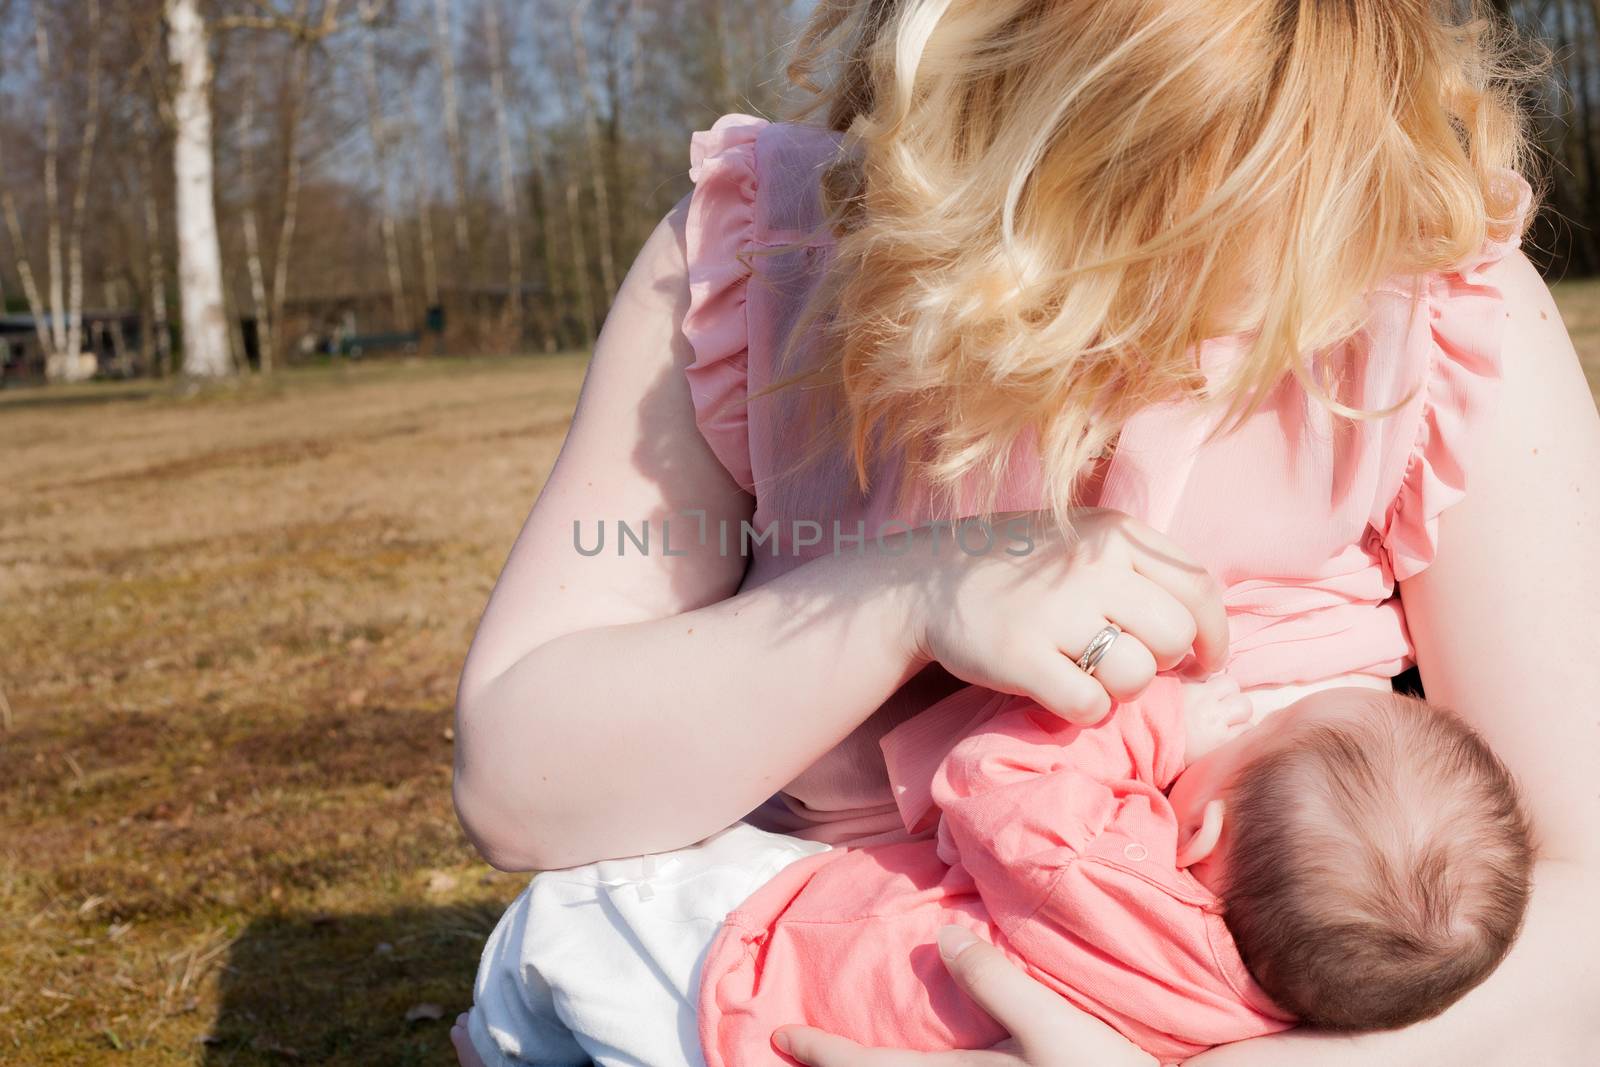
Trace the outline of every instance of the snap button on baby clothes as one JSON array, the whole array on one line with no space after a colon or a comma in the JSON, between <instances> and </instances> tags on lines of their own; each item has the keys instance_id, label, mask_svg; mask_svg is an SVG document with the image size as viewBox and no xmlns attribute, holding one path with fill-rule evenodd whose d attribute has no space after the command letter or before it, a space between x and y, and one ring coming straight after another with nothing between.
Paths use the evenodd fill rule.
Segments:
<instances>
[{"instance_id":1,"label":"snap button on baby clothes","mask_svg":"<svg viewBox=\"0 0 1600 1067\"><path fill-rule=\"evenodd\" d=\"M1132 861L1137 862L1144 860L1148 857L1148 851L1144 845L1135 842L1125 846L1124 851L1125 857Z\"/></svg>"}]
</instances>

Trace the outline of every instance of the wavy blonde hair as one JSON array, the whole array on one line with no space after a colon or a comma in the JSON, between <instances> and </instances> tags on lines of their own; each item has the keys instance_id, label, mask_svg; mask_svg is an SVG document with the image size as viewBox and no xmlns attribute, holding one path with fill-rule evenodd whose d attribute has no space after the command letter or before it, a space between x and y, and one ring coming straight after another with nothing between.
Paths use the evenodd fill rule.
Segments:
<instances>
[{"instance_id":1,"label":"wavy blonde hair","mask_svg":"<svg viewBox=\"0 0 1600 1067\"><path fill-rule=\"evenodd\" d=\"M1529 162L1520 89L1537 67L1513 35L1476 3L1444 0L820 0L787 71L804 96L786 117L845 132L842 153L823 175L823 201L839 241L803 322L821 319L829 339L815 375L828 381L862 488L878 462L896 463L902 485L923 484L947 505L976 491L989 504L1015 448L1037 448L1049 506L1064 520L1080 475L1142 406L1203 391L1197 360L1199 341L1236 335L1247 339L1238 372L1213 396L1237 421L1287 372L1347 416L1316 354L1360 328L1361 296L1384 278L1447 268L1519 224L1494 171Z\"/></svg>"}]
</instances>

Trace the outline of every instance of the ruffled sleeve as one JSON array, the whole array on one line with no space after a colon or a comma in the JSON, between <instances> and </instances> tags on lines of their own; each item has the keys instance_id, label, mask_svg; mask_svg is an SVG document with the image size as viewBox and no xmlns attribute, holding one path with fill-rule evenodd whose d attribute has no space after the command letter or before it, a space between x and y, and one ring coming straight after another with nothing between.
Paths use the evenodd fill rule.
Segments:
<instances>
[{"instance_id":1,"label":"ruffled sleeve","mask_svg":"<svg viewBox=\"0 0 1600 1067\"><path fill-rule=\"evenodd\" d=\"M1377 527L1386 559L1396 581L1407 579L1427 568L1436 556L1439 514L1465 497L1471 448L1491 413L1498 393L1507 316L1502 291L1489 279L1489 269L1520 247L1533 190L1521 175L1506 169L1499 173L1504 201L1514 205L1506 237L1487 240L1478 251L1451 270L1429 276L1426 294L1426 369L1416 430L1401 482Z\"/></svg>"},{"instance_id":2,"label":"ruffled sleeve","mask_svg":"<svg viewBox=\"0 0 1600 1067\"><path fill-rule=\"evenodd\" d=\"M746 252L754 241L756 178L755 141L768 121L741 113L720 117L710 129L692 134L690 178L695 183L686 218L686 244L690 297L681 329L694 351L694 360L686 370L698 427L714 454L741 487L754 491L746 415L748 342L746 291L751 269Z\"/></svg>"}]
</instances>

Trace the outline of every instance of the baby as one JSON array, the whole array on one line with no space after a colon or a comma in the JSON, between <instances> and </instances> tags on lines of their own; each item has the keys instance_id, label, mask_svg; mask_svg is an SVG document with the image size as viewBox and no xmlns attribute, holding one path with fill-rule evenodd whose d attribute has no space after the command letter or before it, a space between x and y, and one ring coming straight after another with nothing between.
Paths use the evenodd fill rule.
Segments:
<instances>
[{"instance_id":1,"label":"baby","mask_svg":"<svg viewBox=\"0 0 1600 1067\"><path fill-rule=\"evenodd\" d=\"M936 832L901 843L841 851L740 825L680 852L540 875L506 915L486 946L467 1035L486 1064L707 1064L716 1067L793 1063L770 1043L777 1026L805 1022L870 1045L927 1050L988 1047L1005 1036L947 975L934 948L940 927L959 923L997 946L1034 977L1168 1064L1223 1044L1302 1024L1349 1031L1394 1028L1435 1015L1489 975L1515 940L1529 893L1531 845L1511 777L1479 737L1447 711L1390 692L1348 687L1314 692L1253 726L1250 701L1224 678L1196 684L1166 675L1092 727L1065 723L1026 699L966 689L922 715L975 723L927 774L884 744L907 830Z\"/></svg>"}]
</instances>

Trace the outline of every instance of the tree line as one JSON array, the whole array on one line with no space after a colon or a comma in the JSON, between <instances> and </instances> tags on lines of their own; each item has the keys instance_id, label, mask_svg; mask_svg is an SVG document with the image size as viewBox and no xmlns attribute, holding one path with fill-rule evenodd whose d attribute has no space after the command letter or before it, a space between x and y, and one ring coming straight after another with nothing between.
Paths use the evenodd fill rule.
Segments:
<instances>
[{"instance_id":1,"label":"tree line","mask_svg":"<svg viewBox=\"0 0 1600 1067\"><path fill-rule=\"evenodd\" d=\"M12 317L32 317L32 345L50 361L81 352L87 329L109 326L132 371L220 375L251 367L264 372L351 330L378 342L400 338L450 351L573 348L591 342L626 266L655 222L687 189L688 133L731 109L771 112L780 90L779 50L793 26L790 0L0 0L0 296Z\"/></svg>"},{"instance_id":2,"label":"tree line","mask_svg":"<svg viewBox=\"0 0 1600 1067\"><path fill-rule=\"evenodd\" d=\"M0 0L0 295L13 338L26 322L28 344L65 377L84 348L99 348L127 373L229 374L248 367L265 373L308 352L353 344L425 346L446 351L567 349L591 343L625 268L654 223L687 189L687 135L730 109L772 114L781 96L783 50L811 5L805 0ZM1550 206L1528 246L1551 273L1600 273L1600 0L1494 0L1493 8L1547 51L1548 75L1530 87L1545 153Z\"/></svg>"}]
</instances>

